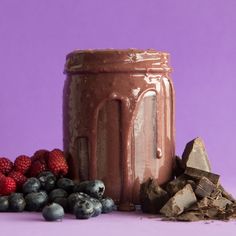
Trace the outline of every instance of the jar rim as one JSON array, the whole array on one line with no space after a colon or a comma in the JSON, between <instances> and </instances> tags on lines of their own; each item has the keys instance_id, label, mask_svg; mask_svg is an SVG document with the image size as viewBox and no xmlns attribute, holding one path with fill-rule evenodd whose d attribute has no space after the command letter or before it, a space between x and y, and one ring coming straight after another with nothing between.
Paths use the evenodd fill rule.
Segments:
<instances>
[{"instance_id":1,"label":"jar rim","mask_svg":"<svg viewBox=\"0 0 236 236\"><path fill-rule=\"evenodd\" d=\"M82 73L92 73L113 72L111 73L120 72L142 72L146 73L148 72L152 73L169 72L172 70L168 63L169 61L169 53L165 52L158 51L154 49L148 49L146 50L130 48L131 49L103 49L75 50L70 53L66 56L66 62L64 70L65 74Z\"/></svg>"}]
</instances>

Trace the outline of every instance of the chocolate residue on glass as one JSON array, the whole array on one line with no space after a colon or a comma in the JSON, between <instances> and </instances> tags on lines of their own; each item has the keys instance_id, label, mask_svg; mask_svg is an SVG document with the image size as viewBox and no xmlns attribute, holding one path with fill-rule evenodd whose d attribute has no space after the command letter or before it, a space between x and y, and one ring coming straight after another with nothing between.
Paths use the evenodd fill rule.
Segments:
<instances>
[{"instance_id":1,"label":"chocolate residue on glass","mask_svg":"<svg viewBox=\"0 0 236 236\"><path fill-rule=\"evenodd\" d=\"M156 178L159 184L163 184L172 178L173 159L175 155L174 90L172 81L169 75L171 70L168 64L169 54L152 50L139 50L135 49L119 50L77 50L67 55L65 69L67 76L64 88L63 120L64 126L64 150L68 159L71 177L80 181L90 179L100 179L104 181L106 186L105 194L113 198L119 205L119 210L134 210L134 204L139 204L139 193L140 185L150 177Z\"/></svg>"}]
</instances>

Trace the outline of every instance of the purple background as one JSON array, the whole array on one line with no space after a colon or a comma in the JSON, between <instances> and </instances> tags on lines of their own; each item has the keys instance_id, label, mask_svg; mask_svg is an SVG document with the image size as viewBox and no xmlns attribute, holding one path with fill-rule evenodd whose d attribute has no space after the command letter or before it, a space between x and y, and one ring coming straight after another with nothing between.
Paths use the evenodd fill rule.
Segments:
<instances>
[{"instance_id":1,"label":"purple background","mask_svg":"<svg viewBox=\"0 0 236 236\"><path fill-rule=\"evenodd\" d=\"M214 171L220 173L224 184L234 190L236 178L235 172L236 120L235 93L236 81L236 0L146 0L142 1L121 0L117 1L105 0L53 0L44 1L28 0L15 1L11 0L0 0L0 155L10 157L13 161L16 156L23 153L30 155L39 148L47 148L62 147L62 90L65 77L62 73L66 54L77 48L83 49L92 48L153 48L171 53L171 63L174 69L173 78L176 90L176 131L177 153L181 155L186 142L197 136L204 138ZM183 224L173 224L159 223L154 220L147 219L143 221L138 220L130 214L125 219L117 213L113 217L103 216L88 222L96 222L95 227L102 233L106 227L117 229L117 236L124 228L121 226L130 222L127 230L137 228L139 234L149 231L152 235L157 232L163 233L172 228L177 234L195 229L187 225L183 229ZM12 226L6 223L13 219L17 232L25 231L24 235L40 235L39 227L45 228L44 233L57 229L58 233L65 234L70 228L75 234L81 226L80 232L89 228L90 223L66 224L56 228L51 224L45 224L46 228L37 220L41 219L39 215L24 213L20 219L20 215L1 214L1 224L5 224L5 231L1 227L2 232L8 233ZM216 228L222 223L215 223L216 227L211 231L220 233L227 228L229 234L234 224ZM196 226L210 235L208 226L203 224ZM36 221L28 231L25 222ZM103 221L104 217L108 220Z\"/></svg>"},{"instance_id":2,"label":"purple background","mask_svg":"<svg viewBox=\"0 0 236 236\"><path fill-rule=\"evenodd\" d=\"M149 0L141 1L121 0L117 1L105 0L96 1L86 0L52 0L46 1L24 0L20 1L6 0L0 0L0 155L15 159L17 155L24 153L30 155L39 148L47 148L62 147L62 90L64 81L63 68L66 54L77 48L83 49L92 48L152 48L171 52L171 61L174 71L172 75L176 90L176 131L177 154L181 154L186 142L199 135L204 138L214 171L222 174L223 181L230 181L235 182L236 178L234 174L236 162L235 157L236 110L235 103L236 95L235 91L236 81L236 1L232 0L164 0Z\"/></svg>"}]
</instances>

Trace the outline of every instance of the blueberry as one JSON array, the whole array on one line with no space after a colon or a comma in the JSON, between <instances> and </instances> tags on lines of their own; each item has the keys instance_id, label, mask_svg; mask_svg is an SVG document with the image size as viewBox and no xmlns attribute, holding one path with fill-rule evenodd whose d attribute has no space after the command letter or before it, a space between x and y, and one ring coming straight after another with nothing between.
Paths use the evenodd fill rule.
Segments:
<instances>
[{"instance_id":1,"label":"blueberry","mask_svg":"<svg viewBox=\"0 0 236 236\"><path fill-rule=\"evenodd\" d=\"M75 186L74 191L75 192L83 192L91 196L91 197L98 198L102 198L103 195L105 190L105 186L103 182L100 180L94 180L90 181L85 181L80 183Z\"/></svg>"},{"instance_id":2,"label":"blueberry","mask_svg":"<svg viewBox=\"0 0 236 236\"><path fill-rule=\"evenodd\" d=\"M48 171L45 171L41 173L38 176L38 178L41 184L41 188L46 191L49 192L55 188L56 182L56 178L52 172Z\"/></svg>"},{"instance_id":3,"label":"blueberry","mask_svg":"<svg viewBox=\"0 0 236 236\"><path fill-rule=\"evenodd\" d=\"M74 209L74 213L76 217L76 219L87 219L93 216L94 212L94 208L92 202L86 199L85 200L81 200L76 203Z\"/></svg>"},{"instance_id":4,"label":"blueberry","mask_svg":"<svg viewBox=\"0 0 236 236\"><path fill-rule=\"evenodd\" d=\"M25 209L26 203L22 193L12 193L9 197L9 203L10 207L9 207L11 211L16 212L21 212Z\"/></svg>"},{"instance_id":5,"label":"blueberry","mask_svg":"<svg viewBox=\"0 0 236 236\"><path fill-rule=\"evenodd\" d=\"M24 193L27 194L27 193L38 192L40 188L40 182L37 178L31 177L33 178L29 178L23 185L23 189L22 187Z\"/></svg>"},{"instance_id":6,"label":"blueberry","mask_svg":"<svg viewBox=\"0 0 236 236\"><path fill-rule=\"evenodd\" d=\"M49 194L49 201L52 202L55 200L53 199L60 198L64 198L65 196L65 199L68 195L66 191L62 189L59 188L57 189L52 190Z\"/></svg>"},{"instance_id":7,"label":"blueberry","mask_svg":"<svg viewBox=\"0 0 236 236\"><path fill-rule=\"evenodd\" d=\"M102 205L100 201L98 199L94 198L90 197L92 198L89 198L89 201L91 201L93 205L94 209L94 212L93 217L100 215L102 212Z\"/></svg>"},{"instance_id":8,"label":"blueberry","mask_svg":"<svg viewBox=\"0 0 236 236\"><path fill-rule=\"evenodd\" d=\"M89 181L85 181L81 182L79 184L75 184L74 189L73 191L76 192L85 192L86 190L86 186L88 185Z\"/></svg>"},{"instance_id":9,"label":"blueberry","mask_svg":"<svg viewBox=\"0 0 236 236\"><path fill-rule=\"evenodd\" d=\"M112 211L113 211L113 210L115 206L114 201L110 198L106 197L108 198L105 198L101 199L102 209L102 213L108 213Z\"/></svg>"},{"instance_id":10,"label":"blueberry","mask_svg":"<svg viewBox=\"0 0 236 236\"><path fill-rule=\"evenodd\" d=\"M55 175L50 171L45 171L41 172L38 176L38 178L44 177L43 178L43 179L47 179L49 177L54 177L56 179Z\"/></svg>"},{"instance_id":11,"label":"blueberry","mask_svg":"<svg viewBox=\"0 0 236 236\"><path fill-rule=\"evenodd\" d=\"M64 210L64 212L69 212L68 203L67 198L63 198L59 197L61 198L55 198L53 202L58 204L62 206Z\"/></svg>"},{"instance_id":12,"label":"blueberry","mask_svg":"<svg viewBox=\"0 0 236 236\"><path fill-rule=\"evenodd\" d=\"M67 200L68 202L68 207L70 212L73 213L75 204L79 201L82 200L91 198L90 197L90 196L84 193L80 192L78 193L74 193L70 194Z\"/></svg>"},{"instance_id":13,"label":"blueberry","mask_svg":"<svg viewBox=\"0 0 236 236\"><path fill-rule=\"evenodd\" d=\"M26 210L31 211L38 211L42 209L47 203L48 199L46 192L42 191L35 193L30 193L25 196L26 206Z\"/></svg>"},{"instance_id":14,"label":"blueberry","mask_svg":"<svg viewBox=\"0 0 236 236\"><path fill-rule=\"evenodd\" d=\"M9 201L8 196L0 196L0 212L4 212L8 211L9 207Z\"/></svg>"},{"instance_id":15,"label":"blueberry","mask_svg":"<svg viewBox=\"0 0 236 236\"><path fill-rule=\"evenodd\" d=\"M65 190L66 192L71 193L73 192L74 185L74 181L68 178L60 178L57 182L57 187Z\"/></svg>"},{"instance_id":16,"label":"blueberry","mask_svg":"<svg viewBox=\"0 0 236 236\"><path fill-rule=\"evenodd\" d=\"M63 207L56 203L53 203L49 205L44 207L42 213L43 216L46 221L55 221L62 220L62 219L64 216L64 212Z\"/></svg>"}]
</instances>

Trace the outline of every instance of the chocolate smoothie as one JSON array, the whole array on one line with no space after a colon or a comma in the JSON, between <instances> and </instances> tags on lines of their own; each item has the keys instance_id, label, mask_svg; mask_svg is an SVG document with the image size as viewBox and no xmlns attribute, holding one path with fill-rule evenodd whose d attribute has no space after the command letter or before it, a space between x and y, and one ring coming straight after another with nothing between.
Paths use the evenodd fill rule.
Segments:
<instances>
[{"instance_id":1,"label":"chocolate smoothie","mask_svg":"<svg viewBox=\"0 0 236 236\"><path fill-rule=\"evenodd\" d=\"M139 193L140 185L149 177L156 178L159 184L163 184L172 178L173 157L175 156L175 140L174 135L175 131L174 116L174 90L172 81L169 75L171 70L168 64L169 54L152 50L139 50L135 49L119 50L77 50L67 55L65 69L67 76L64 88L63 123L64 121L64 148L70 168L71 177L80 181L91 179L102 179L106 186L106 195L112 197L119 205L119 210L132 210L134 205L139 203Z\"/></svg>"}]
</instances>

